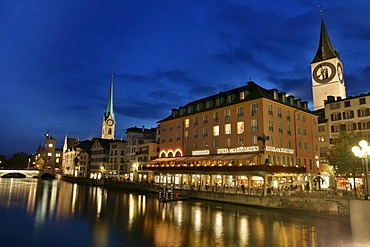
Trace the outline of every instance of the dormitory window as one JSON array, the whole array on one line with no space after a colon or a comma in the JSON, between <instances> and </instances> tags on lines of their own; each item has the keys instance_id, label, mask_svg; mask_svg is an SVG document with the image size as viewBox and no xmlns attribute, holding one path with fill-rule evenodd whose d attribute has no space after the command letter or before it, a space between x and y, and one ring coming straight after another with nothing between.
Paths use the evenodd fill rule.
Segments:
<instances>
[{"instance_id":1,"label":"dormitory window","mask_svg":"<svg viewBox=\"0 0 370 247\"><path fill-rule=\"evenodd\" d=\"M279 123L278 126L278 132L281 134L283 134L283 127L282 123Z\"/></svg>"},{"instance_id":2,"label":"dormitory window","mask_svg":"<svg viewBox=\"0 0 370 247\"><path fill-rule=\"evenodd\" d=\"M232 95L227 95L227 103L230 103L232 100Z\"/></svg>"},{"instance_id":3,"label":"dormitory window","mask_svg":"<svg viewBox=\"0 0 370 247\"><path fill-rule=\"evenodd\" d=\"M240 97L240 100L244 100L245 98L245 93L244 92L240 92L239 97L240 95L239 99Z\"/></svg>"}]
</instances>

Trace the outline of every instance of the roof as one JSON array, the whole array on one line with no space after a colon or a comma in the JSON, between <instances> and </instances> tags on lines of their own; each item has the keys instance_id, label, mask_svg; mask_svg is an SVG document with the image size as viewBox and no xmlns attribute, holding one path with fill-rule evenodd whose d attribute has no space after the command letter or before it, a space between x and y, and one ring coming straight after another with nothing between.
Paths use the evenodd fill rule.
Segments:
<instances>
[{"instance_id":1,"label":"roof","mask_svg":"<svg viewBox=\"0 0 370 247\"><path fill-rule=\"evenodd\" d=\"M184 116L191 115L199 112L206 111L231 105L246 101L249 101L261 98L269 99L292 107L303 111L310 112L308 109L308 105L307 101L301 101L301 99L294 98L292 95L288 96L285 92L280 92L276 89L272 89L268 90L260 86L252 81L248 81L247 85L224 92L194 101L190 102L184 106L182 106L178 109L172 109L172 114L169 116L157 122L158 123L169 120L178 118ZM239 95L243 92L245 97L241 99ZM201 105L200 109L196 111L197 105ZM205 107L208 101L209 106Z\"/></svg>"},{"instance_id":2,"label":"roof","mask_svg":"<svg viewBox=\"0 0 370 247\"><path fill-rule=\"evenodd\" d=\"M324 20L325 19L322 19L321 24L320 37L319 42L318 49L311 63L319 62L325 60L332 58L337 57L339 58L340 54L334 48L330 40L326 27Z\"/></svg>"}]
</instances>

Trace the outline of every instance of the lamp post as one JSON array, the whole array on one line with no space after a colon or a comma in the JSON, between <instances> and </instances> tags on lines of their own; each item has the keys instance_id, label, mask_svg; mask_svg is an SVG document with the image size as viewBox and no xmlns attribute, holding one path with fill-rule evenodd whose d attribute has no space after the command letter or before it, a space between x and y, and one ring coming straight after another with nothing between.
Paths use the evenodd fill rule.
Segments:
<instances>
[{"instance_id":1,"label":"lamp post","mask_svg":"<svg viewBox=\"0 0 370 247\"><path fill-rule=\"evenodd\" d=\"M368 163L368 159L370 155L370 146L368 146L368 142L364 140L362 140L359 142L359 146L361 147L356 146L352 147L352 151L356 157L357 157L361 158L364 165L365 179L365 186L364 184L365 192L365 200L368 200L369 198L369 180Z\"/></svg>"}]
</instances>

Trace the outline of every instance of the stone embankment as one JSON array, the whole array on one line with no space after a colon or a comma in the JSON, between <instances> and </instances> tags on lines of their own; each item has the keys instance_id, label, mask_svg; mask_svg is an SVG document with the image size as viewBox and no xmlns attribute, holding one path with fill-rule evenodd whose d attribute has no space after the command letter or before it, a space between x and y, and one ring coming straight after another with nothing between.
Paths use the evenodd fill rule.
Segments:
<instances>
[{"instance_id":1,"label":"stone embankment","mask_svg":"<svg viewBox=\"0 0 370 247\"><path fill-rule=\"evenodd\" d=\"M328 196L328 192L324 191L316 191L312 193L304 193L287 196L266 196L246 195L233 193L191 190L185 190L175 189L174 193L187 196L194 199L198 199L221 202L238 204L250 206L261 207L292 212L311 214L322 216L329 216L349 220L352 210L350 210L351 201L357 201L354 199L350 199L340 198L332 196ZM109 188L124 189L128 190L154 193L158 193L160 186L155 184L126 182L107 180L97 180L69 177L63 177L62 180L73 182L80 184L85 184L97 186L103 186ZM365 206L370 207L370 201L365 201Z\"/></svg>"}]
</instances>

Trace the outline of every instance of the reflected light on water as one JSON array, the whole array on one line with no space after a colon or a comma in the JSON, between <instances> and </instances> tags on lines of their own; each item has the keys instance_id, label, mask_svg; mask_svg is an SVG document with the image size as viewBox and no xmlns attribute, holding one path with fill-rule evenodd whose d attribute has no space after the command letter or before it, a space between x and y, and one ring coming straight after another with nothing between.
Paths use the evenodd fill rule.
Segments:
<instances>
[{"instance_id":1,"label":"reflected light on water","mask_svg":"<svg viewBox=\"0 0 370 247\"><path fill-rule=\"evenodd\" d=\"M134 197L131 193L129 196L128 205L129 209L128 214L128 228L131 229L135 219L137 205Z\"/></svg>"},{"instance_id":2,"label":"reflected light on water","mask_svg":"<svg viewBox=\"0 0 370 247\"><path fill-rule=\"evenodd\" d=\"M101 213L102 209L103 201L103 190L99 187L97 187L96 192L96 217L99 218L100 218Z\"/></svg>"},{"instance_id":3,"label":"reflected light on water","mask_svg":"<svg viewBox=\"0 0 370 247\"><path fill-rule=\"evenodd\" d=\"M193 223L194 229L196 232L196 234L200 234L200 232L202 224L202 213L200 207L195 207L193 213Z\"/></svg>"},{"instance_id":4,"label":"reflected light on water","mask_svg":"<svg viewBox=\"0 0 370 247\"><path fill-rule=\"evenodd\" d=\"M50 199L50 205L49 214L49 218L53 217L53 216L55 212L57 200L58 186L57 181L53 181L52 183L52 187Z\"/></svg>"},{"instance_id":5,"label":"reflected light on water","mask_svg":"<svg viewBox=\"0 0 370 247\"><path fill-rule=\"evenodd\" d=\"M239 236L241 244L244 244L248 242L249 238L249 228L248 221L246 217L241 217L239 220Z\"/></svg>"},{"instance_id":6,"label":"reflected light on water","mask_svg":"<svg viewBox=\"0 0 370 247\"><path fill-rule=\"evenodd\" d=\"M223 216L222 212L218 211L217 213L216 211L214 226L214 230L216 237L216 239L221 239L223 234Z\"/></svg>"},{"instance_id":7,"label":"reflected light on water","mask_svg":"<svg viewBox=\"0 0 370 247\"><path fill-rule=\"evenodd\" d=\"M76 183L74 183L73 185L72 194L72 198L71 209L72 215L75 211L76 202L77 194L77 187L78 187Z\"/></svg>"},{"instance_id":8,"label":"reflected light on water","mask_svg":"<svg viewBox=\"0 0 370 247\"><path fill-rule=\"evenodd\" d=\"M37 184L31 184L28 194L27 207L27 212L31 214L33 213L35 207L36 199L36 194Z\"/></svg>"}]
</instances>

